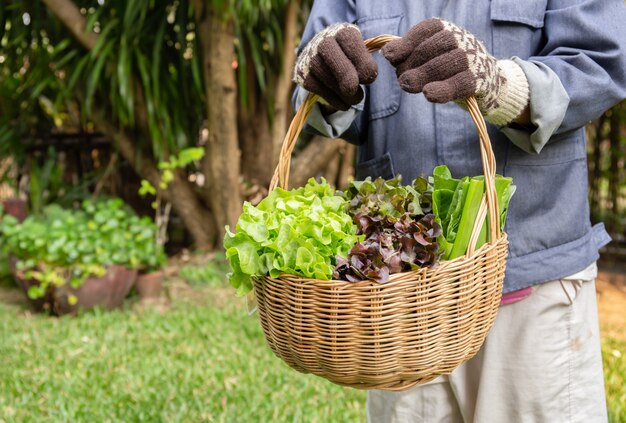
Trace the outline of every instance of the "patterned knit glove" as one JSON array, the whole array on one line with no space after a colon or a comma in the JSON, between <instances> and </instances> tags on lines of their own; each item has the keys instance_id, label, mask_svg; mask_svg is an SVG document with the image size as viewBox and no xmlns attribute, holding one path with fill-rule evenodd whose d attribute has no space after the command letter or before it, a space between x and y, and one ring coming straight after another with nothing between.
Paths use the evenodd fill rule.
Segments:
<instances>
[{"instance_id":1,"label":"patterned knit glove","mask_svg":"<svg viewBox=\"0 0 626 423\"><path fill-rule=\"evenodd\" d=\"M388 43L382 50L383 55L395 66L401 87L406 91L413 93L423 92L428 101L439 103L458 100L474 95L485 118L494 125L506 125L513 121L525 108L529 100L529 89L526 77L520 66L511 60L499 60L488 54L483 44L469 32L449 22L436 18L432 18L415 25L401 39Z\"/></svg>"},{"instance_id":2,"label":"patterned knit glove","mask_svg":"<svg viewBox=\"0 0 626 423\"><path fill-rule=\"evenodd\" d=\"M338 110L348 110L350 106L359 103L363 98L364 94L360 84L368 84L374 81L377 75L377 65L372 56L366 49L361 32L354 24L340 23L328 27L314 36L312 40L307 44L297 59L294 72L294 81L309 91L319 95L329 104Z\"/></svg>"}]
</instances>

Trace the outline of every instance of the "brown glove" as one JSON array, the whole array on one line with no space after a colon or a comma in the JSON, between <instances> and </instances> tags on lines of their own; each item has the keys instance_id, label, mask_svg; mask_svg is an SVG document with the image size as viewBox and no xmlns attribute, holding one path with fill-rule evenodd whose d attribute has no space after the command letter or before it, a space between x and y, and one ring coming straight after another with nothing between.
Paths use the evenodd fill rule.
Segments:
<instances>
[{"instance_id":1,"label":"brown glove","mask_svg":"<svg viewBox=\"0 0 626 423\"><path fill-rule=\"evenodd\" d=\"M377 65L371 54L366 49L361 32L355 25L345 23L333 24L315 35L313 39L307 44L297 59L294 72L294 81L307 90L320 96L333 107L340 110L348 110L350 106L359 103L363 98L364 94L360 84L368 84L373 82L377 75Z\"/></svg>"},{"instance_id":2,"label":"brown glove","mask_svg":"<svg viewBox=\"0 0 626 423\"><path fill-rule=\"evenodd\" d=\"M439 103L458 100L475 95L480 108L488 121L497 125L506 125L518 116L525 108L529 100L529 91L527 79L520 66L511 60L498 60L487 52L484 46L474 35L452 23L436 18L432 18L415 25L401 39L388 43L382 50L383 55L395 66L401 88L408 92L415 93L423 92L428 101Z\"/></svg>"}]
</instances>

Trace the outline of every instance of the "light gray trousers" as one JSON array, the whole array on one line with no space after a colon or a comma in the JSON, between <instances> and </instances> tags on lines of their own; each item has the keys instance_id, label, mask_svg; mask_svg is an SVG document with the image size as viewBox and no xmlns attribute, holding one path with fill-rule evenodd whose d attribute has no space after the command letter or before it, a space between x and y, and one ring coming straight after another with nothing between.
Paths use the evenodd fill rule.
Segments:
<instances>
[{"instance_id":1,"label":"light gray trousers","mask_svg":"<svg viewBox=\"0 0 626 423\"><path fill-rule=\"evenodd\" d=\"M407 423L411 422L446 423L551 423L569 422L605 423L607 419L595 286L596 264L570 277L537 286L529 297L512 304L501 306L493 327L477 355L459 367L451 374L403 392L369 391L367 401L368 421L372 423Z\"/></svg>"}]
</instances>

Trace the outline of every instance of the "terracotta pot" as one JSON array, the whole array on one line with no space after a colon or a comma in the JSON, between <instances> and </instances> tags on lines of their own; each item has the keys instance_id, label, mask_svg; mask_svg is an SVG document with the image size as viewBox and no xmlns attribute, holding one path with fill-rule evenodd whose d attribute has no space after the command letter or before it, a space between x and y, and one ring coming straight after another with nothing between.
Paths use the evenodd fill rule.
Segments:
<instances>
[{"instance_id":1,"label":"terracotta pot","mask_svg":"<svg viewBox=\"0 0 626 423\"><path fill-rule=\"evenodd\" d=\"M141 299L156 298L160 297L163 288L164 272L162 271L156 271L149 273L141 273L139 274L135 283L135 287Z\"/></svg>"},{"instance_id":2,"label":"terracotta pot","mask_svg":"<svg viewBox=\"0 0 626 423\"><path fill-rule=\"evenodd\" d=\"M50 288L43 298L31 299L27 296L30 303L36 311L46 311L54 315L75 314L81 309L86 310L99 307L110 310L122 305L125 298L131 289L136 278L137 271L118 266L111 266L103 277L93 277L86 279L79 288L73 288L69 285ZM26 295L30 286L37 285L39 282L20 277L19 272L16 276L18 283ZM69 299L70 295L75 296L77 300L75 304L70 304Z\"/></svg>"},{"instance_id":3,"label":"terracotta pot","mask_svg":"<svg viewBox=\"0 0 626 423\"><path fill-rule=\"evenodd\" d=\"M19 223L23 222L27 215L26 201L21 199L15 198L10 199L2 200L2 204L6 214L11 215L18 219Z\"/></svg>"}]
</instances>

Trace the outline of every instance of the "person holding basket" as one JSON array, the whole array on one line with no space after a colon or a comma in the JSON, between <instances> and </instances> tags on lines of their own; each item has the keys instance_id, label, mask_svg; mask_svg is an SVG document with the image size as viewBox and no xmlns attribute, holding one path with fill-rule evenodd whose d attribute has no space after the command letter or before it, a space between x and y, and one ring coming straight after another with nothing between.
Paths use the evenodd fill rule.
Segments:
<instances>
[{"instance_id":1,"label":"person holding basket","mask_svg":"<svg viewBox=\"0 0 626 423\"><path fill-rule=\"evenodd\" d=\"M308 126L324 136L342 138L359 146L356 178L402 176L406 180L432 173L434 167L445 163L455 175L476 175L482 172L476 133L464 108L463 98L474 96L487 123L499 173L512 178L518 189L509 206L506 230L510 244L502 301L496 320L480 351L450 374L402 392L368 390L367 410L369 422L603 422L607 421L595 289L597 251L610 240L602 224L591 226L587 196L586 143L584 125L626 97L626 7L623 0L509 0L399 1L315 0L305 29L294 72L296 107L312 92L322 97L309 116ZM379 54L368 53L363 40L383 34L402 36L384 46Z\"/></svg>"}]
</instances>

